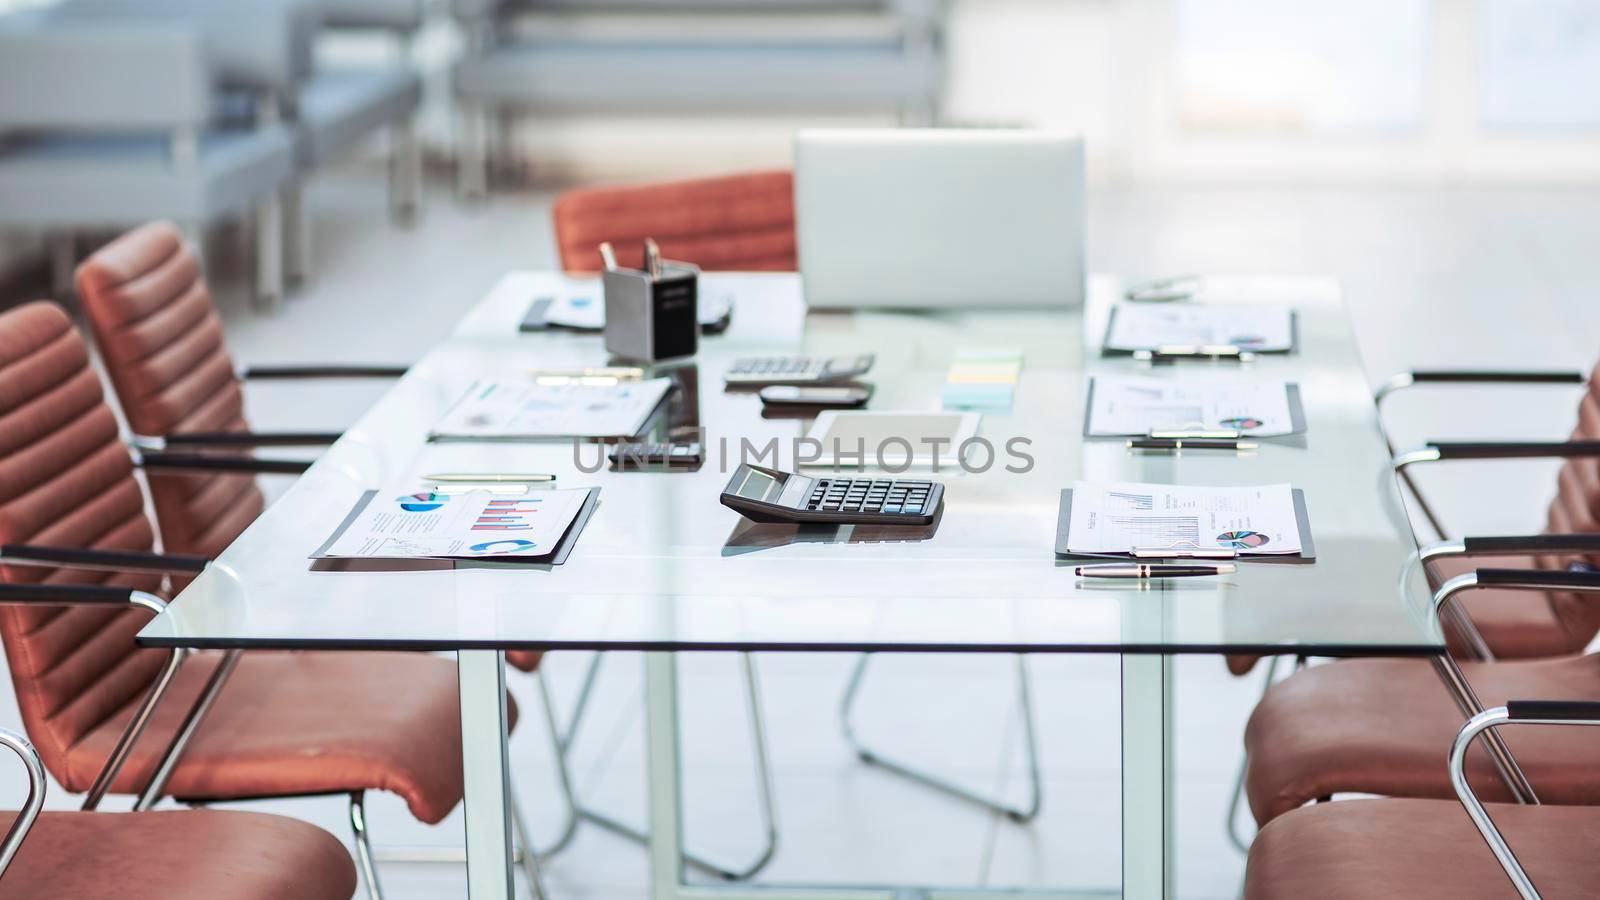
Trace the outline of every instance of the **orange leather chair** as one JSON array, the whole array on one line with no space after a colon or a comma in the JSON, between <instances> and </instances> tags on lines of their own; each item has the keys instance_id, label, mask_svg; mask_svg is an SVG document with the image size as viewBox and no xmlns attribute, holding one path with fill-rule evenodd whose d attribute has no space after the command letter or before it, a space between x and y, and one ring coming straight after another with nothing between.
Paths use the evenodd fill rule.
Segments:
<instances>
[{"instance_id":1,"label":"orange leather chair","mask_svg":"<svg viewBox=\"0 0 1600 900\"><path fill-rule=\"evenodd\" d=\"M141 807L164 795L191 802L334 794L349 795L356 843L371 892L377 895L362 807L365 790L380 789L400 794L419 821L441 821L463 796L456 666L448 659L414 653L261 652L189 655L167 683L171 656L137 646L133 637L148 618L148 610L102 605L70 608L0 607L0 629L24 725L53 777L71 792L141 794ZM88 359L87 348L59 306L40 302L0 315L0 584L21 584L46 594L62 585L94 584L139 596L152 606L162 571L195 571L197 558L152 555L153 535L130 459ZM198 701L222 685L186 744L176 739ZM118 739L136 715L143 718L158 698L140 739L129 748ZM109 577L24 562L134 570ZM105 762L124 756L108 784L95 781ZM157 772L176 753L176 759L161 784Z\"/></svg>"},{"instance_id":2,"label":"orange leather chair","mask_svg":"<svg viewBox=\"0 0 1600 900\"><path fill-rule=\"evenodd\" d=\"M41 812L47 784L37 752L19 735L0 728L0 743L23 760L30 779L27 804L19 813L0 812L0 827L6 834L0 842L0 895L31 900L80 900L91 897L116 897L122 900L209 900L222 896L238 900L275 900L290 896L304 900L349 900L356 887L356 872L346 850L329 833L296 819L253 813L203 810L123 813Z\"/></svg>"},{"instance_id":3,"label":"orange leather chair","mask_svg":"<svg viewBox=\"0 0 1600 900\"><path fill-rule=\"evenodd\" d=\"M338 438L338 433L250 433L244 415L241 378L397 377L405 368L374 366L260 366L237 372L225 346L222 325L196 260L171 222L153 222L120 236L87 258L76 271L77 291L107 371L129 425L141 447L170 450L197 449L209 457L257 446L327 445ZM263 509L263 499L251 472L301 472L310 462L243 459L229 465L244 474L151 474L149 483L166 550L212 556L221 552ZM178 456L187 463L206 463L192 455Z\"/></svg>"},{"instance_id":4,"label":"orange leather chair","mask_svg":"<svg viewBox=\"0 0 1600 900\"><path fill-rule=\"evenodd\" d=\"M1265 826L1250 849L1243 895L1248 900L1390 897L1426 898L1593 897L1600 872L1600 806L1483 805L1468 774L1467 755L1473 740L1490 730L1515 725L1518 732L1547 730L1582 731L1600 725L1600 702L1511 702L1473 717L1446 745L1434 747L1435 764L1454 785L1456 800L1380 799L1323 803L1287 812ZM1592 768L1595 756L1573 759Z\"/></svg>"},{"instance_id":5,"label":"orange leather chair","mask_svg":"<svg viewBox=\"0 0 1600 900\"><path fill-rule=\"evenodd\" d=\"M1341 792L1417 798L1449 797L1453 791L1440 755L1463 722L1463 714L1431 666L1423 660L1359 659L1308 667L1274 685L1252 714L1245 732L1247 798L1258 825L1309 802ZM1535 729L1509 735L1507 745L1543 803L1600 805L1600 781L1594 768L1600 760L1600 734L1593 729ZM1481 702L1491 706L1519 698L1600 700L1600 654L1563 658L1462 664L1461 669ZM1506 801L1513 799L1485 753L1474 753L1467 770L1489 800Z\"/></svg>"},{"instance_id":6,"label":"orange leather chair","mask_svg":"<svg viewBox=\"0 0 1600 900\"><path fill-rule=\"evenodd\" d=\"M636 186L591 188L568 191L557 198L552 213L561 266L570 273L599 271L598 245L611 241L623 266L642 267L644 238L654 238L667 258L692 263L707 271L795 271L797 267L792 173L773 171Z\"/></svg>"}]
</instances>

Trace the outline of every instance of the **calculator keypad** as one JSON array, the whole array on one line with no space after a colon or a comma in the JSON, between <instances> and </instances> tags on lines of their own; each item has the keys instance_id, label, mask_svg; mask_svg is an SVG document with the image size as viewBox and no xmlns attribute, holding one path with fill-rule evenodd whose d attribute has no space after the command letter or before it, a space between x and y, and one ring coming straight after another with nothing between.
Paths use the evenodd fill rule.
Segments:
<instances>
[{"instance_id":1,"label":"calculator keypad","mask_svg":"<svg viewBox=\"0 0 1600 900\"><path fill-rule=\"evenodd\" d=\"M921 516L931 512L927 507L932 485L930 481L900 480L844 479L818 479L806 503L806 508L811 511Z\"/></svg>"}]
</instances>

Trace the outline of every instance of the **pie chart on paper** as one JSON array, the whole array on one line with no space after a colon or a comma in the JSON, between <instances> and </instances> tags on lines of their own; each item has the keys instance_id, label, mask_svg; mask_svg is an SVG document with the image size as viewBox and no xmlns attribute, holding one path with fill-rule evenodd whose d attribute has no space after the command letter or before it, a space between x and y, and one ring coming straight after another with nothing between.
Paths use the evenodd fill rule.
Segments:
<instances>
[{"instance_id":1,"label":"pie chart on paper","mask_svg":"<svg viewBox=\"0 0 1600 900\"><path fill-rule=\"evenodd\" d=\"M1224 547L1237 550L1246 550L1255 549L1263 546L1270 541L1268 536L1259 532L1244 530L1223 532L1217 536L1217 543Z\"/></svg>"},{"instance_id":2,"label":"pie chart on paper","mask_svg":"<svg viewBox=\"0 0 1600 900\"><path fill-rule=\"evenodd\" d=\"M438 509L443 506L448 499L448 495L429 492L420 492L414 494L402 495L396 499L402 511L410 512L428 512Z\"/></svg>"}]
</instances>

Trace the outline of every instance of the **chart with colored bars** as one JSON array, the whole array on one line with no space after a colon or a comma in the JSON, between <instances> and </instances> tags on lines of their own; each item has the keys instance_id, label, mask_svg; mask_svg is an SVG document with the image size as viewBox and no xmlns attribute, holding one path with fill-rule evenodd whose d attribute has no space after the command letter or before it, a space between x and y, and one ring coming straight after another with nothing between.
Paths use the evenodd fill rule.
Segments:
<instances>
[{"instance_id":1,"label":"chart with colored bars","mask_svg":"<svg viewBox=\"0 0 1600 900\"><path fill-rule=\"evenodd\" d=\"M543 505L542 500L533 498L489 500L477 518L471 530L476 532L499 531L528 531L535 528L534 518L540 514Z\"/></svg>"}]
</instances>

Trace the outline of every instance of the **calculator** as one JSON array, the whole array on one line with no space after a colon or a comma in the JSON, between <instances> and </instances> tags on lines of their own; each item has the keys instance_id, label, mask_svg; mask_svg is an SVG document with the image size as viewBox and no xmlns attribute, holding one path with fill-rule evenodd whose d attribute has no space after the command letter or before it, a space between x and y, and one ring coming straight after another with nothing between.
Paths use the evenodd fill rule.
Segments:
<instances>
[{"instance_id":1,"label":"calculator","mask_svg":"<svg viewBox=\"0 0 1600 900\"><path fill-rule=\"evenodd\" d=\"M813 478L742 463L721 493L721 503L755 522L813 524L867 524L915 526L932 524L942 504L943 486L932 481L911 479L829 477Z\"/></svg>"},{"instance_id":2,"label":"calculator","mask_svg":"<svg viewBox=\"0 0 1600 900\"><path fill-rule=\"evenodd\" d=\"M789 356L751 357L736 359L724 375L725 385L741 387L758 387L770 385L805 385L849 380L869 372L875 360L873 353L852 356L828 357Z\"/></svg>"}]
</instances>

